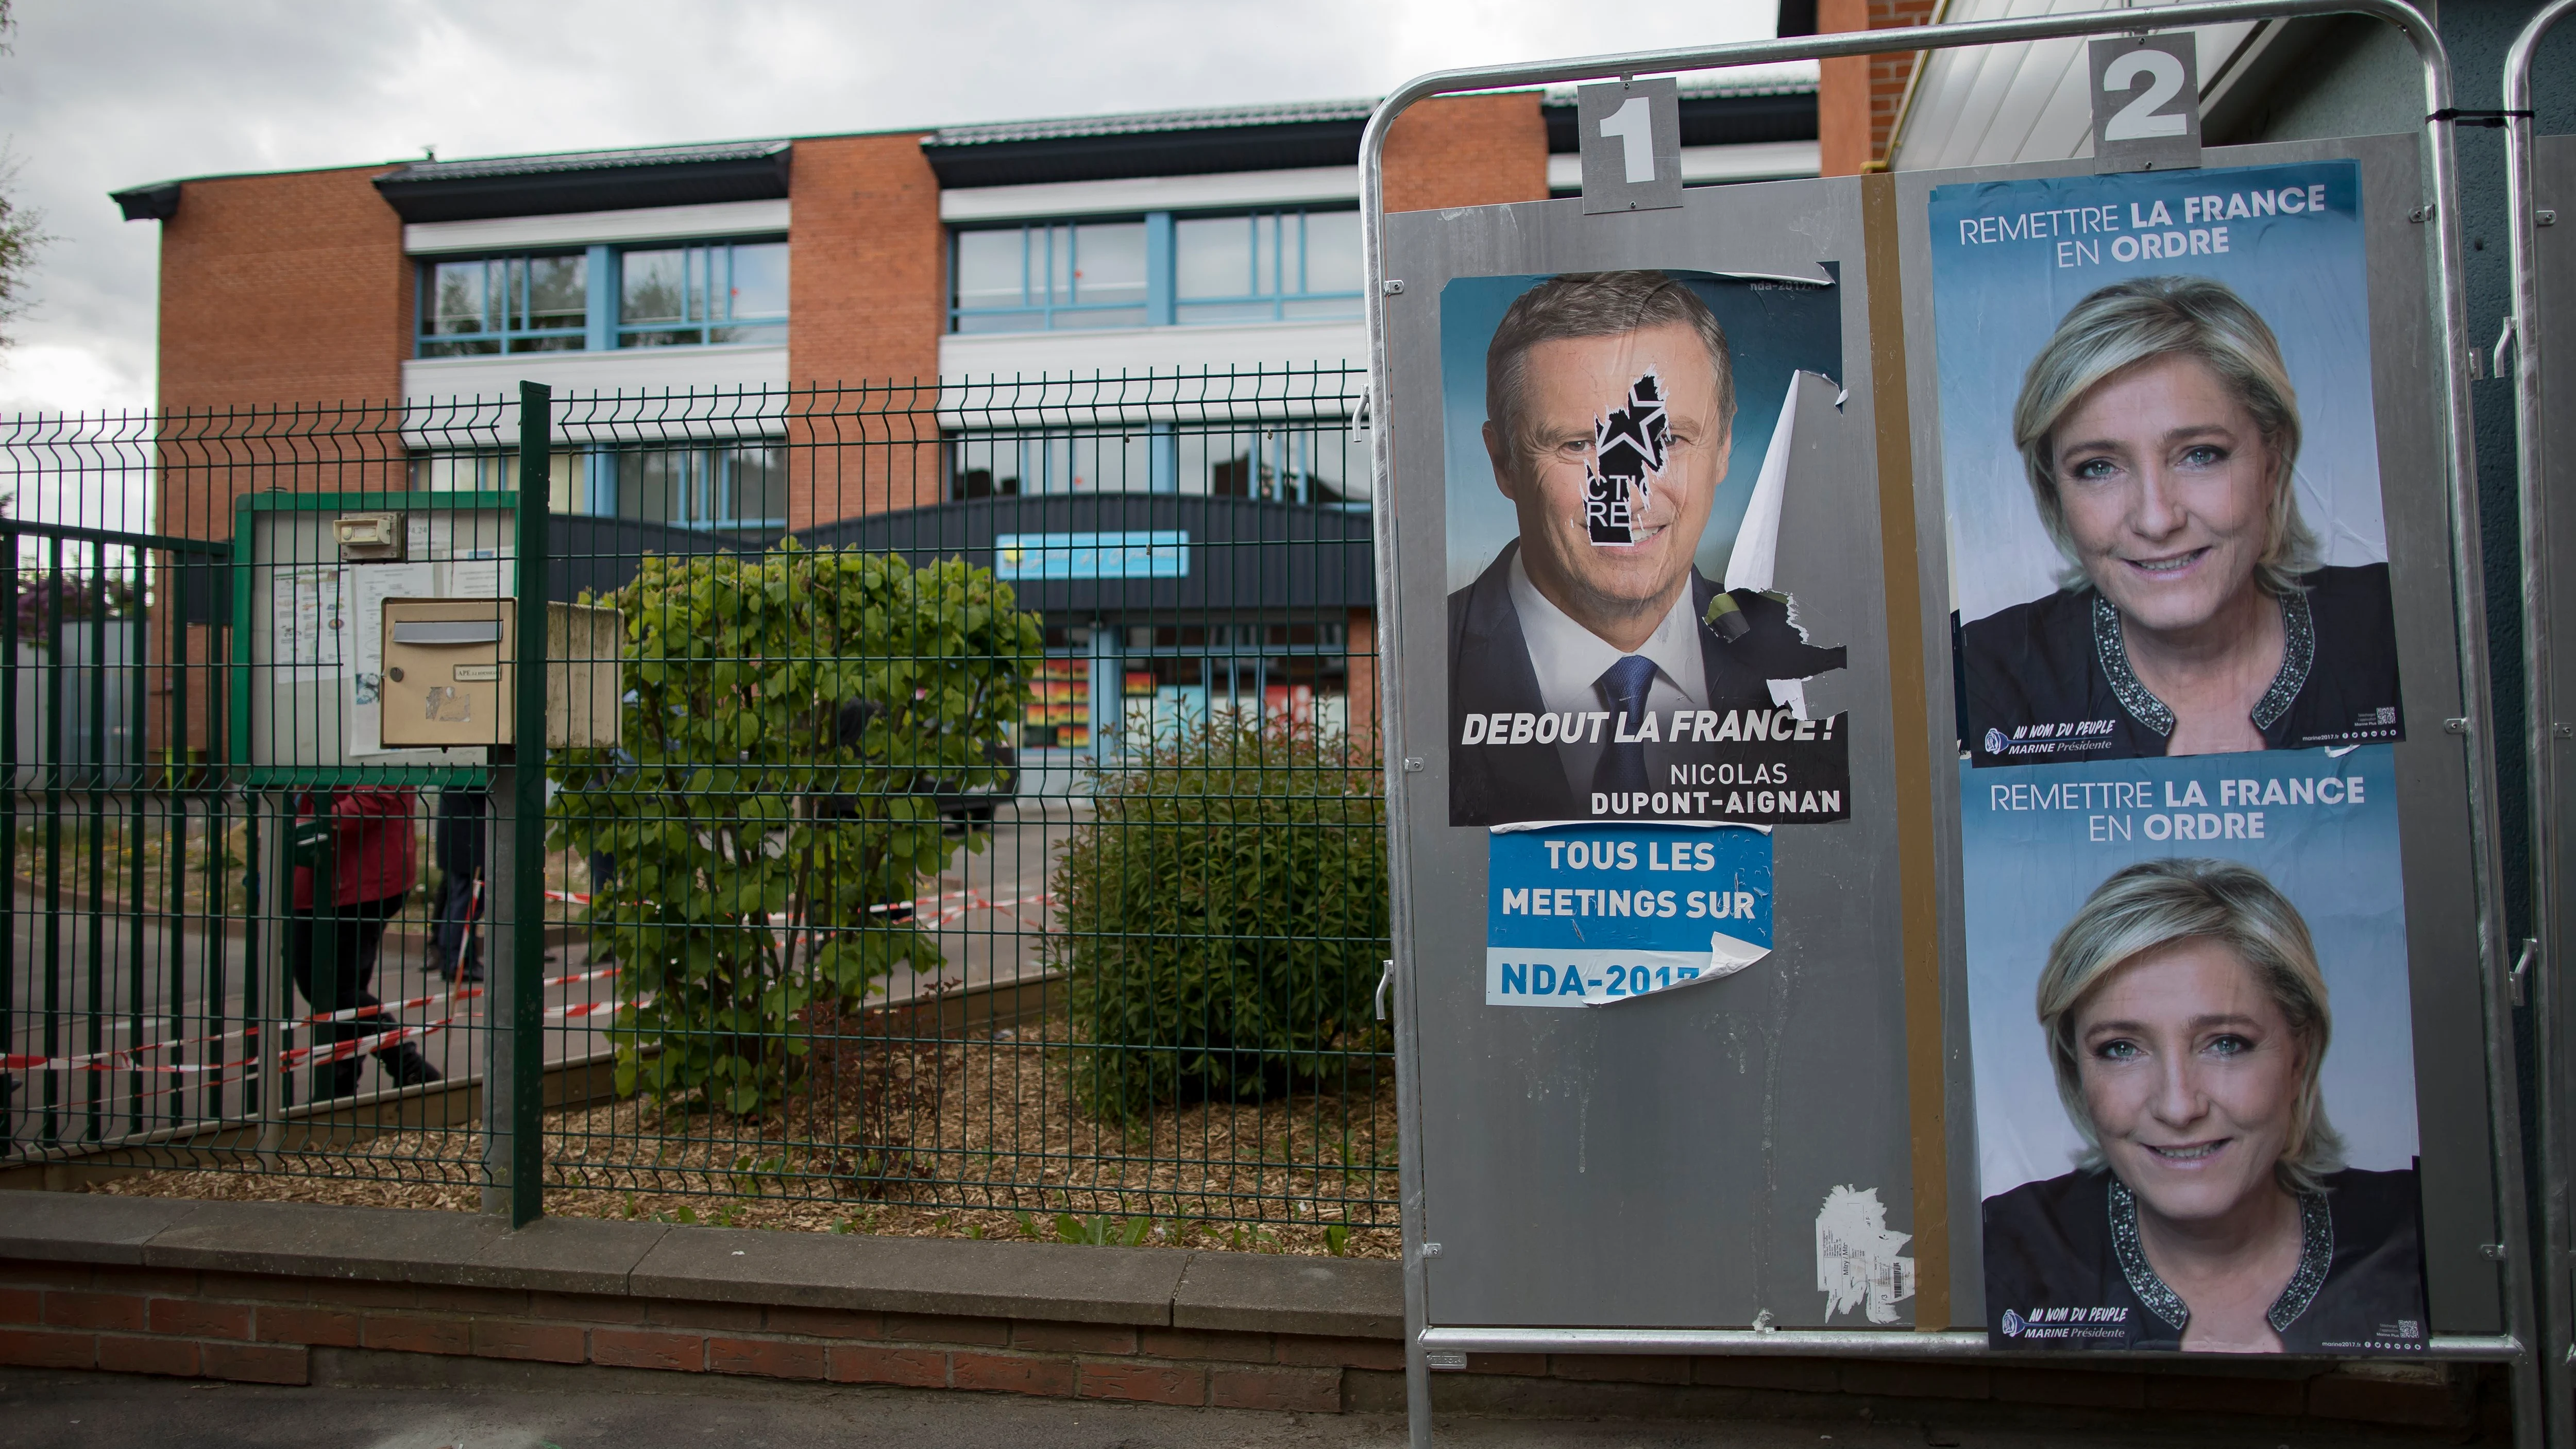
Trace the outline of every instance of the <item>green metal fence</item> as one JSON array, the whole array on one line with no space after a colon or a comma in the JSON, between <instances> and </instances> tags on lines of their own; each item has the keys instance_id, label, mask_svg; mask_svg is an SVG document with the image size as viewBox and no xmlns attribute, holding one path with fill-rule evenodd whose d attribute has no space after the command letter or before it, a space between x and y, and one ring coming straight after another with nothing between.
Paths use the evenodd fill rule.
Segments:
<instances>
[{"instance_id":1,"label":"green metal fence","mask_svg":"<svg viewBox=\"0 0 2576 1449\"><path fill-rule=\"evenodd\" d=\"M2 1172L118 1165L222 1174L151 1187L461 1206L904 1231L1392 1247L1395 1165L1391 1071L1374 1005L1386 925L1367 448L1352 426L1365 374L1315 368L845 389L509 399L8 420L0 433L16 591L0 673L0 766L11 772L0 1001L8 1117ZM413 600L466 600L427 624Z\"/></svg>"}]
</instances>

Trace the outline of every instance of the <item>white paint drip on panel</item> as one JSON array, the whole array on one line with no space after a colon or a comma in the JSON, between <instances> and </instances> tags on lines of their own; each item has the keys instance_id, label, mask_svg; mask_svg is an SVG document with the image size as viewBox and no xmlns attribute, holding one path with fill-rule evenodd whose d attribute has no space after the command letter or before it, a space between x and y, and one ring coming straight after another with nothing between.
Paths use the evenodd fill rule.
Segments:
<instances>
[{"instance_id":1,"label":"white paint drip on panel","mask_svg":"<svg viewBox=\"0 0 2576 1449\"><path fill-rule=\"evenodd\" d=\"M1892 1324L1900 1320L1895 1305L1915 1295L1915 1261L1900 1252L1912 1235L1888 1230L1885 1210L1876 1190L1837 1186L1829 1192L1815 1223L1818 1291L1825 1293L1827 1317L1859 1309L1871 1324Z\"/></svg>"}]
</instances>

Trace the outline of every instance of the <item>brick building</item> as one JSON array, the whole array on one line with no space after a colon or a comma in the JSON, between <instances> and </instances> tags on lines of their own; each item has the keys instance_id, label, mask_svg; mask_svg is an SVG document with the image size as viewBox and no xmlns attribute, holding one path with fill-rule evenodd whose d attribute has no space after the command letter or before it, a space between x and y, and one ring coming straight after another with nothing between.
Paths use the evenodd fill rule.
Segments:
<instances>
[{"instance_id":1,"label":"brick building","mask_svg":"<svg viewBox=\"0 0 2576 1449\"><path fill-rule=\"evenodd\" d=\"M1070 702L1033 717L1022 741L1038 763L1101 763L1105 736L1162 710L1184 717L1225 701L1338 721L1373 719L1368 449L1349 418L1365 365L1356 155L1372 103L1356 100L188 179L116 192L126 217L162 225L159 402L164 413L367 401L400 411L410 487L505 486L499 435L463 439L417 422L446 399L508 396L526 378L568 397L715 394L731 399L678 443L604 431L561 435L552 481L555 512L752 541L791 529L816 542L989 551L1002 536L1185 534L1191 561L1171 588L1138 592L1120 569L1022 584L1023 603L1042 609ZM1437 99L1406 114L1387 146L1389 208L1403 210L1537 200L1580 190L1572 95L1523 91ZM1701 78L1683 90L1684 168L1692 185L1816 174L1816 85ZM1210 376L1171 414L1071 406L1065 378ZM269 486L247 474L170 474L159 507L168 532L228 532L229 500L187 495L186 488ZM1283 394L1329 394L1281 422ZM1087 705L1123 693L1125 718Z\"/></svg>"}]
</instances>

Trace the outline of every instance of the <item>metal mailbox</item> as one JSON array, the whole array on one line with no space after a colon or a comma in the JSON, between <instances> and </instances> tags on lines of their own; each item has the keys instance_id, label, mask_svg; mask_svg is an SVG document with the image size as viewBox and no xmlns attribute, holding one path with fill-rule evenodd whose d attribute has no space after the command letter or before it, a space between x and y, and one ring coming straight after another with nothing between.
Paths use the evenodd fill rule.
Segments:
<instances>
[{"instance_id":1,"label":"metal mailbox","mask_svg":"<svg viewBox=\"0 0 2576 1449\"><path fill-rule=\"evenodd\" d=\"M382 740L389 747L474 747L512 744L516 645L516 602L510 599L386 599L383 604ZM617 744L620 695L618 668L619 616L614 609L556 603L548 605L547 743L550 748L611 747Z\"/></svg>"}]
</instances>

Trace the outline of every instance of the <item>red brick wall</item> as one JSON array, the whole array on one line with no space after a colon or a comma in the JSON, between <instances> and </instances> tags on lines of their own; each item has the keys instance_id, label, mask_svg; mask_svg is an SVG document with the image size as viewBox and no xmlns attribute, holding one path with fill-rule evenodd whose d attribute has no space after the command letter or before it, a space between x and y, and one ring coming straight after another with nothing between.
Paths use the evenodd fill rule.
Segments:
<instances>
[{"instance_id":1,"label":"red brick wall","mask_svg":"<svg viewBox=\"0 0 2576 1449\"><path fill-rule=\"evenodd\" d=\"M271 487L369 489L399 486L401 446L395 418L383 405L399 394L400 368L412 330L413 288L398 216L369 182L386 167L370 167L189 181L175 216L160 224L159 406L164 414L156 526L163 532L218 540L232 536L234 498ZM219 416L247 407L333 408L356 405L327 418L283 424ZM208 691L202 668L190 681L189 739L205 741ZM178 652L167 620L155 620L153 657L175 663ZM167 699L156 704L147 723L152 749L168 740ZM206 630L188 630L186 658L199 666L209 662ZM274 440L280 431L301 428L329 434L320 447ZM156 694L169 694L167 677L156 679Z\"/></svg>"},{"instance_id":2,"label":"red brick wall","mask_svg":"<svg viewBox=\"0 0 2576 1449\"><path fill-rule=\"evenodd\" d=\"M1432 98L1408 109L1388 135L1385 152L1385 207L1391 212L1544 200L1548 197L1546 133L1538 91Z\"/></svg>"},{"instance_id":3,"label":"red brick wall","mask_svg":"<svg viewBox=\"0 0 2576 1449\"><path fill-rule=\"evenodd\" d=\"M369 183L385 166L190 181L175 217L161 224L159 403L164 410L251 403L353 402L394 397L410 330L413 297L398 216Z\"/></svg>"},{"instance_id":4,"label":"red brick wall","mask_svg":"<svg viewBox=\"0 0 2576 1449\"><path fill-rule=\"evenodd\" d=\"M816 407L841 412L856 408L897 412L933 401L933 394L912 392L914 382L935 382L939 371L939 340L945 329L945 232L939 219L939 186L921 150L918 133L800 139L792 157L790 385L871 386L869 394L818 399ZM941 479L936 446L915 441L937 435L927 421L893 416L876 428L855 429L847 417L813 427L790 427L793 447L790 526L940 501Z\"/></svg>"},{"instance_id":5,"label":"red brick wall","mask_svg":"<svg viewBox=\"0 0 2576 1449\"><path fill-rule=\"evenodd\" d=\"M1403 1412L1403 1350L1396 1332L1365 1338L1144 1325L914 1314L342 1278L20 1260L0 1262L0 1365L293 1384L310 1381L313 1349L336 1349L1304 1413ZM2249 1442L2302 1433L2329 1442L2354 1423L2438 1433L2453 1443L2509 1433L2507 1382L2497 1365L2338 1366L2284 1362L2258 1376L2234 1376L2225 1366L2124 1361L2051 1365L1913 1360L1478 1353L1432 1382L1443 1409L1509 1417L1622 1416L1810 1420L1933 1419L1954 1425L2058 1428L2069 1443L2142 1421Z\"/></svg>"},{"instance_id":6,"label":"red brick wall","mask_svg":"<svg viewBox=\"0 0 2576 1449\"><path fill-rule=\"evenodd\" d=\"M1903 96L1917 58L1916 52L1902 51L1822 62L1819 99L1821 170L1824 175L1848 175L1875 168L1886 159ZM1934 0L1818 0L1818 25L1821 32L1831 33L1919 25L1931 20Z\"/></svg>"}]
</instances>

